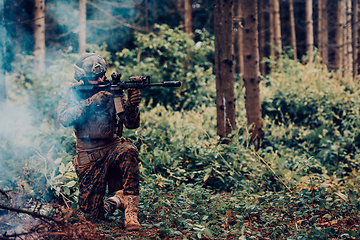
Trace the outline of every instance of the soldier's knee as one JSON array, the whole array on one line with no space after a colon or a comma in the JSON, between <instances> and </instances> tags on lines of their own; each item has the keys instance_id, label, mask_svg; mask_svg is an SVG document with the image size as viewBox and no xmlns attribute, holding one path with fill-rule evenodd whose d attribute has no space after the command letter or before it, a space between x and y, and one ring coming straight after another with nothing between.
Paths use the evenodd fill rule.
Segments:
<instances>
[{"instance_id":1,"label":"soldier's knee","mask_svg":"<svg viewBox=\"0 0 360 240\"><path fill-rule=\"evenodd\" d=\"M127 144L126 148L124 150L124 160L127 161L136 162L138 161L138 157L139 153L138 150L135 145L131 144Z\"/></svg>"},{"instance_id":2,"label":"soldier's knee","mask_svg":"<svg viewBox=\"0 0 360 240\"><path fill-rule=\"evenodd\" d=\"M129 145L126 151L132 154L138 155L138 150L136 146L132 144L129 144Z\"/></svg>"}]
</instances>

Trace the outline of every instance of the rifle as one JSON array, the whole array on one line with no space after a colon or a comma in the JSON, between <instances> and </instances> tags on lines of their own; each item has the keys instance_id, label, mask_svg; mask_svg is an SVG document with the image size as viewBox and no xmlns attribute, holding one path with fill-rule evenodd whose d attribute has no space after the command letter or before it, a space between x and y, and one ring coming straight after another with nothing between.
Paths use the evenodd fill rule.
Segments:
<instances>
[{"instance_id":1,"label":"rifle","mask_svg":"<svg viewBox=\"0 0 360 240\"><path fill-rule=\"evenodd\" d=\"M108 80L101 84L95 85L89 84L79 85L75 85L75 90L79 92L82 96L90 96L100 91L107 91L112 93L114 97L114 101L117 114L121 114L124 110L122 101L123 91L125 89L133 88L134 89L144 89L148 87L156 86L167 87L180 87L182 82L176 81L165 81L161 83L150 83L150 76L145 77L139 76L133 76L128 79L131 81L120 81L121 74L117 73L113 73L111 76L112 80Z\"/></svg>"}]
</instances>

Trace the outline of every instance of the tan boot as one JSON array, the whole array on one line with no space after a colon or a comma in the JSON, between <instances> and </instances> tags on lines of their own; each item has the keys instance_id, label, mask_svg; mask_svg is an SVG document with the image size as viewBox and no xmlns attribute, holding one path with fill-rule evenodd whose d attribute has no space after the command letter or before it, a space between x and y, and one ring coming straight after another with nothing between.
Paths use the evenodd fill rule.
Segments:
<instances>
[{"instance_id":1,"label":"tan boot","mask_svg":"<svg viewBox=\"0 0 360 240\"><path fill-rule=\"evenodd\" d=\"M125 229L129 231L136 231L140 229L142 227L141 226L138 221L137 214L138 208L137 210L139 200L139 196L133 195L125 195L125 208L126 206L125 213Z\"/></svg>"},{"instance_id":2,"label":"tan boot","mask_svg":"<svg viewBox=\"0 0 360 240\"><path fill-rule=\"evenodd\" d=\"M124 197L123 190L120 190L116 192L114 196L107 199L104 203L104 208L105 212L111 215L118 209L119 209L122 211L126 210L125 209L125 201Z\"/></svg>"}]
</instances>

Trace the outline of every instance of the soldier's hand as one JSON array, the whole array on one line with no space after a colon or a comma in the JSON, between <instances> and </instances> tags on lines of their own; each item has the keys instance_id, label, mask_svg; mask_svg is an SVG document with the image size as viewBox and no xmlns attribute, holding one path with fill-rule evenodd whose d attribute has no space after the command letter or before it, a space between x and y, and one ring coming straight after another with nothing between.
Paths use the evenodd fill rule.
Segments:
<instances>
[{"instance_id":1,"label":"soldier's hand","mask_svg":"<svg viewBox=\"0 0 360 240\"><path fill-rule=\"evenodd\" d=\"M140 90L136 89L129 89L127 90L128 96L128 101L130 105L134 106L138 106L141 101L141 97L142 98Z\"/></svg>"},{"instance_id":2,"label":"soldier's hand","mask_svg":"<svg viewBox=\"0 0 360 240\"><path fill-rule=\"evenodd\" d=\"M111 98L112 94L109 92L105 91L101 91L93 95L90 99L93 104L99 107L105 107L109 102Z\"/></svg>"},{"instance_id":3,"label":"soldier's hand","mask_svg":"<svg viewBox=\"0 0 360 240\"><path fill-rule=\"evenodd\" d=\"M128 95L128 101L130 105L134 106L138 106L138 105L141 101L141 94L140 90L136 89L129 88L127 91ZM140 82L145 80L146 78L142 76L134 76L130 77L130 80L136 82Z\"/></svg>"}]
</instances>

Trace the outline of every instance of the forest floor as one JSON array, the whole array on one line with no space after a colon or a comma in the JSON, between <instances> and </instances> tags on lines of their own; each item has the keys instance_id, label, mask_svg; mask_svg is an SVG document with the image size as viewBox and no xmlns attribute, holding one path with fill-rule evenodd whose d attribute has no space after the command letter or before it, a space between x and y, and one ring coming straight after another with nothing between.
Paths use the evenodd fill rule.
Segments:
<instances>
[{"instance_id":1,"label":"forest floor","mask_svg":"<svg viewBox=\"0 0 360 240\"><path fill-rule=\"evenodd\" d=\"M205 234L198 235L195 231L181 230L181 235L168 237L161 227L155 226L165 219L154 220L153 227L144 227L139 231L126 231L124 228L124 216L122 212L117 211L114 216L106 216L105 220L87 220L82 212L77 208L72 209L71 207L54 203L50 204L41 204L28 198L23 204L21 208L0 205L0 239L21 239L25 240L32 239L71 239L90 240L104 239L108 240L131 239L211 239ZM301 231L314 237L318 236L331 235L344 236L340 238L325 238L321 237L317 239L359 239L346 234L350 231L359 233L360 219L358 216L344 214L341 219L327 219L327 216L321 214L314 216L307 215L302 218L297 218L296 221L289 221L284 219L277 219L278 224L272 228L263 227L265 224L260 217L253 214L243 219L243 235L248 239L274 239L271 234L283 226L293 229L293 235L286 234L285 238L279 239L298 239L299 235ZM236 229L237 218L230 220L221 224L221 229L225 232L230 229ZM305 224L316 221L322 230L322 234L317 234L312 228L309 232ZM224 236L215 239L245 239L238 236L242 229L238 229L237 234L233 234L230 232ZM269 213L261 213L270 215L275 213L273 209L268 209ZM166 209L166 206L162 206L159 211ZM140 219L140 223L145 222L145 220ZM22 200L16 199L17 203Z\"/></svg>"}]
</instances>

